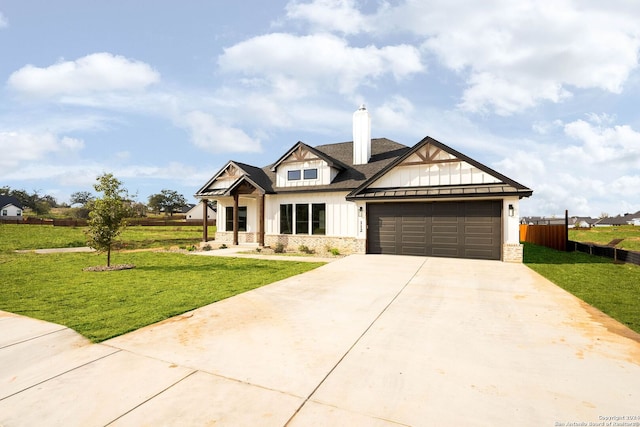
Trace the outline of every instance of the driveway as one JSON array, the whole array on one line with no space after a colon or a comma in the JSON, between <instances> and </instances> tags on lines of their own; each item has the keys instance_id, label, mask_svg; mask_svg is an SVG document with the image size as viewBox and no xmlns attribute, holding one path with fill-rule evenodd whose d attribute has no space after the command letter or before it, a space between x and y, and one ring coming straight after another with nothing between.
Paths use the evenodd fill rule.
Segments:
<instances>
[{"instance_id":1,"label":"driveway","mask_svg":"<svg viewBox=\"0 0 640 427\"><path fill-rule=\"evenodd\" d=\"M355 254L309 272L228 299L96 345L89 344L72 331L61 326L0 312L0 425L112 426L175 425L286 426L519 425L551 426L616 421L605 417L640 417L640 336L581 302L521 264L468 260Z\"/></svg>"}]
</instances>

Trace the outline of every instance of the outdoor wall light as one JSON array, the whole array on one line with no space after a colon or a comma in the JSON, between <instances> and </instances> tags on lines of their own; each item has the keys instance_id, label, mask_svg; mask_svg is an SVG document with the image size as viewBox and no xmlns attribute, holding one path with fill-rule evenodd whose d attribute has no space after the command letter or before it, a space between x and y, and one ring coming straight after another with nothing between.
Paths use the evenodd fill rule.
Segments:
<instances>
[{"instance_id":1,"label":"outdoor wall light","mask_svg":"<svg viewBox=\"0 0 640 427\"><path fill-rule=\"evenodd\" d=\"M363 208L364 207L360 206L358 212L358 216L361 218L363 215Z\"/></svg>"},{"instance_id":2,"label":"outdoor wall light","mask_svg":"<svg viewBox=\"0 0 640 427\"><path fill-rule=\"evenodd\" d=\"M510 217L514 217L515 213L514 205L510 204L508 206L508 213Z\"/></svg>"}]
</instances>

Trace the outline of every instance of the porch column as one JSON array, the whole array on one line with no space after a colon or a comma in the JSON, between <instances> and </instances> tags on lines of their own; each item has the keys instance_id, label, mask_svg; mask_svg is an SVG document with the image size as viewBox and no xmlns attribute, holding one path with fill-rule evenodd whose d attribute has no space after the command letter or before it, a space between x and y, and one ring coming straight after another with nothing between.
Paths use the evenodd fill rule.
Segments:
<instances>
[{"instance_id":1,"label":"porch column","mask_svg":"<svg viewBox=\"0 0 640 427\"><path fill-rule=\"evenodd\" d=\"M238 237L239 219L238 215L239 207L239 196L237 193L233 195L233 202L234 200L233 209L233 245L238 245Z\"/></svg>"},{"instance_id":2,"label":"porch column","mask_svg":"<svg viewBox=\"0 0 640 427\"><path fill-rule=\"evenodd\" d=\"M265 194L259 194L257 198L258 204L258 244L260 247L264 247L265 225L264 217L265 215Z\"/></svg>"},{"instance_id":3,"label":"porch column","mask_svg":"<svg viewBox=\"0 0 640 427\"><path fill-rule=\"evenodd\" d=\"M208 199L202 199L203 207L203 242L207 242L208 240Z\"/></svg>"}]
</instances>

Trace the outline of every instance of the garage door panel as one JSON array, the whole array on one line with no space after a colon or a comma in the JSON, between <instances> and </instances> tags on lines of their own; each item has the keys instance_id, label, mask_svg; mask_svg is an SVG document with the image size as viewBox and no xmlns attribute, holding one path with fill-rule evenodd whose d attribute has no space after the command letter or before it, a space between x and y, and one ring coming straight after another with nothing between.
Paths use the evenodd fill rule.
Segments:
<instances>
[{"instance_id":1,"label":"garage door panel","mask_svg":"<svg viewBox=\"0 0 640 427\"><path fill-rule=\"evenodd\" d=\"M368 232L368 253L378 253L490 259L500 259L501 251L501 225L502 201L474 201L472 202L410 202L375 204L368 205L368 217L371 225Z\"/></svg>"}]
</instances>

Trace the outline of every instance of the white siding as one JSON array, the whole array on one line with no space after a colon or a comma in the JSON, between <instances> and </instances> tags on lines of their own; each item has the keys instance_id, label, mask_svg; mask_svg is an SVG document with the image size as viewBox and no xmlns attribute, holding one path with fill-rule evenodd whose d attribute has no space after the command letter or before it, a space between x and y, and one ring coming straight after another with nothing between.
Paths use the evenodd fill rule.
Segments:
<instances>
[{"instance_id":1,"label":"white siding","mask_svg":"<svg viewBox=\"0 0 640 427\"><path fill-rule=\"evenodd\" d=\"M302 187L322 185L329 185L338 172L335 169L330 167L325 161L318 159L291 163L287 163L279 166L276 173L276 187ZM317 179L303 179L303 171L307 169L318 169ZM288 181L288 172L294 170L299 170L301 174L301 180Z\"/></svg>"},{"instance_id":2,"label":"white siding","mask_svg":"<svg viewBox=\"0 0 640 427\"><path fill-rule=\"evenodd\" d=\"M259 214L257 211L257 204L255 198L247 198L240 196L238 206L247 206L247 232L257 232L257 215ZM226 207L233 207L233 197L217 198L217 211L216 220L217 230L222 232L231 231L226 229Z\"/></svg>"},{"instance_id":3,"label":"white siding","mask_svg":"<svg viewBox=\"0 0 640 427\"><path fill-rule=\"evenodd\" d=\"M498 183L500 180L474 167L466 162L457 162L455 163L423 164L411 165L398 165L379 179L374 182L370 187L375 188L382 188L432 186L453 185Z\"/></svg>"},{"instance_id":4,"label":"white siding","mask_svg":"<svg viewBox=\"0 0 640 427\"><path fill-rule=\"evenodd\" d=\"M265 203L265 228L266 234L280 234L280 204L301 204L324 203L326 206L326 236L353 237L357 237L357 229L358 225L357 220L357 207L355 203L344 200L348 192L334 193L315 193L291 195L267 195Z\"/></svg>"}]
</instances>

